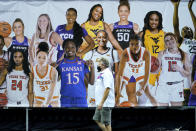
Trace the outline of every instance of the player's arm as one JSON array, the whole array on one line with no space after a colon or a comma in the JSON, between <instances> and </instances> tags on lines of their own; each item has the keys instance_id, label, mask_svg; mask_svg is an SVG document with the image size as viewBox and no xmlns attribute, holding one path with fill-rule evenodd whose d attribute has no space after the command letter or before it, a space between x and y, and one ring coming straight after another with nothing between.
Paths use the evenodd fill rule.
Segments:
<instances>
[{"instance_id":1,"label":"player's arm","mask_svg":"<svg viewBox=\"0 0 196 131\"><path fill-rule=\"evenodd\" d=\"M155 73L159 73L160 70L162 66L162 59L161 61L164 51L160 51L158 55L159 67Z\"/></svg>"},{"instance_id":2,"label":"player's arm","mask_svg":"<svg viewBox=\"0 0 196 131\"><path fill-rule=\"evenodd\" d=\"M33 91L33 80L34 78L33 73L29 73L29 77L28 88L28 98L30 106L31 107L33 107L34 96Z\"/></svg>"},{"instance_id":3,"label":"player's arm","mask_svg":"<svg viewBox=\"0 0 196 131\"><path fill-rule=\"evenodd\" d=\"M175 2L172 0L170 1L173 3L174 7L173 18L173 22L174 32L178 39L178 41L181 45L182 41L182 38L180 34L179 25L179 24L178 9L180 1L180 0L176 2Z\"/></svg>"},{"instance_id":4,"label":"player's arm","mask_svg":"<svg viewBox=\"0 0 196 131\"><path fill-rule=\"evenodd\" d=\"M63 41L59 35L60 34L58 34L55 32L53 32L51 38L52 36L52 39L56 45L57 43L60 44L62 47Z\"/></svg>"},{"instance_id":5,"label":"player's arm","mask_svg":"<svg viewBox=\"0 0 196 131\"><path fill-rule=\"evenodd\" d=\"M190 0L188 4L188 8L191 16L194 27L195 31L193 32L196 32L196 17L192 9L192 7L194 0ZM196 39L196 33L194 33L194 39Z\"/></svg>"},{"instance_id":6,"label":"player's arm","mask_svg":"<svg viewBox=\"0 0 196 131\"><path fill-rule=\"evenodd\" d=\"M175 65L173 66L174 70L175 70L181 73L182 76L187 77L191 74L191 70L189 57L187 53L185 53L185 57L184 55L185 59L183 63L184 64L183 67L184 68L182 68L177 65Z\"/></svg>"},{"instance_id":7,"label":"player's arm","mask_svg":"<svg viewBox=\"0 0 196 131\"><path fill-rule=\"evenodd\" d=\"M112 33L108 24L104 22L104 28L108 35L109 40L111 43L116 49L117 50L121 52L123 51L121 47L117 41L114 37Z\"/></svg>"},{"instance_id":8,"label":"player's arm","mask_svg":"<svg viewBox=\"0 0 196 131\"><path fill-rule=\"evenodd\" d=\"M85 75L86 78L88 82L92 85L94 85L95 77L94 64L92 60L87 60L86 63L87 67L90 67L90 72Z\"/></svg>"},{"instance_id":9,"label":"player's arm","mask_svg":"<svg viewBox=\"0 0 196 131\"><path fill-rule=\"evenodd\" d=\"M113 31L114 27L114 26L113 22L112 24L109 24L110 30Z\"/></svg>"},{"instance_id":10,"label":"player's arm","mask_svg":"<svg viewBox=\"0 0 196 131\"><path fill-rule=\"evenodd\" d=\"M136 35L137 34L138 34L140 30L139 27L140 26L136 23L133 23L133 29Z\"/></svg>"},{"instance_id":11,"label":"player's arm","mask_svg":"<svg viewBox=\"0 0 196 131\"><path fill-rule=\"evenodd\" d=\"M95 44L92 38L88 35L84 37L85 40L88 44L87 48L86 48L80 52L77 52L77 57L79 53L80 55L78 56L82 56L94 48Z\"/></svg>"},{"instance_id":12,"label":"player's arm","mask_svg":"<svg viewBox=\"0 0 196 131\"><path fill-rule=\"evenodd\" d=\"M34 34L31 41L29 48L29 54L30 62L33 66L34 58L34 56L33 58L34 54L34 51L33 50L34 46L35 34Z\"/></svg>"},{"instance_id":13,"label":"player's arm","mask_svg":"<svg viewBox=\"0 0 196 131\"><path fill-rule=\"evenodd\" d=\"M146 50L145 50L144 54L145 68L144 80L143 84L141 88L142 90L146 90L145 89L148 83L150 72L151 59L150 52Z\"/></svg>"},{"instance_id":14,"label":"player's arm","mask_svg":"<svg viewBox=\"0 0 196 131\"><path fill-rule=\"evenodd\" d=\"M6 76L8 72L7 69L5 69L1 72L0 77L0 86L3 84L6 79Z\"/></svg>"},{"instance_id":15,"label":"player's arm","mask_svg":"<svg viewBox=\"0 0 196 131\"><path fill-rule=\"evenodd\" d=\"M116 97L115 95L116 99L115 97L116 101L116 104L118 107L120 95L120 88L121 84L120 86L121 80L125 66L125 64L128 58L127 53L127 52L125 49L122 54L120 59L119 68L115 79L116 79L115 87L115 91Z\"/></svg>"},{"instance_id":16,"label":"player's arm","mask_svg":"<svg viewBox=\"0 0 196 131\"><path fill-rule=\"evenodd\" d=\"M47 106L51 103L50 102L52 99L54 92L57 80L57 72L55 68L52 68L52 70L51 75L52 73L51 78L51 83L48 97L46 101L46 105L44 106L49 107Z\"/></svg>"}]
</instances>

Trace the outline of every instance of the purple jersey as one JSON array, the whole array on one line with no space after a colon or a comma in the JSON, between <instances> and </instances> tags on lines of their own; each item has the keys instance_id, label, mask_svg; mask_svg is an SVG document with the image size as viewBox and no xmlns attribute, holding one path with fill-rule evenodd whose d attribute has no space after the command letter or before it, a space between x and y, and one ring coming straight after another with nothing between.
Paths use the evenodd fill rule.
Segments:
<instances>
[{"instance_id":1,"label":"purple jersey","mask_svg":"<svg viewBox=\"0 0 196 131\"><path fill-rule=\"evenodd\" d=\"M62 39L63 40L70 39L74 39L73 30L74 29L68 30L65 29L66 25L65 23L64 25L60 25L56 28L55 32L59 34ZM63 52L63 50L60 46L59 44L57 48L58 51L57 60L62 56ZM83 37L86 37L88 35L87 31L83 28L82 27L83 33Z\"/></svg>"},{"instance_id":2,"label":"purple jersey","mask_svg":"<svg viewBox=\"0 0 196 131\"><path fill-rule=\"evenodd\" d=\"M24 37L24 41L21 43L17 41L15 35L12 39L12 45L19 46L29 46L28 39L25 35Z\"/></svg>"},{"instance_id":3,"label":"purple jersey","mask_svg":"<svg viewBox=\"0 0 196 131\"><path fill-rule=\"evenodd\" d=\"M115 38L119 43L121 47L123 50L127 48L128 46L129 48L130 35L133 34L134 34L133 25L132 21L131 23L130 21L128 25L118 25L118 22L116 22L113 27L114 27L112 32Z\"/></svg>"}]
</instances>

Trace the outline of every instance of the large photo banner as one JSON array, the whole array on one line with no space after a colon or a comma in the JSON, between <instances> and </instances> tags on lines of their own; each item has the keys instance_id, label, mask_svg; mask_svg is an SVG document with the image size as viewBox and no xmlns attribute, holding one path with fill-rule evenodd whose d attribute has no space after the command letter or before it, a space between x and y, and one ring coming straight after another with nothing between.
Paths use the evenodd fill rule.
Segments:
<instances>
[{"instance_id":1,"label":"large photo banner","mask_svg":"<svg viewBox=\"0 0 196 131\"><path fill-rule=\"evenodd\" d=\"M196 19L195 15L196 11L196 4L194 0L181 1L169 0L160 1L152 0L120 0L92 1L84 0L64 1L60 0L40 1L36 0L24 1L6 1L0 0L0 102L0 106L15 107L72 107L76 108L87 107L124 107L147 106L196 106L196 76L195 72L196 68L196 59L195 55L196 51Z\"/></svg>"}]
</instances>

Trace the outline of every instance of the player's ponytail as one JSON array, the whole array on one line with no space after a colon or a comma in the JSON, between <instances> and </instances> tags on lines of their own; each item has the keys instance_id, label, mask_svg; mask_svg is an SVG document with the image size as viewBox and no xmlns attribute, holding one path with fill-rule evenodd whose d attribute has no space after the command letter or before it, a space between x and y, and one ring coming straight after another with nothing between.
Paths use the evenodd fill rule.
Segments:
<instances>
[{"instance_id":1,"label":"player's ponytail","mask_svg":"<svg viewBox=\"0 0 196 131\"><path fill-rule=\"evenodd\" d=\"M118 7L118 11L119 10L121 6L127 6L127 7L129 10L130 12L130 5L128 0L120 0L119 3L120 3Z\"/></svg>"},{"instance_id":2,"label":"player's ponytail","mask_svg":"<svg viewBox=\"0 0 196 131\"><path fill-rule=\"evenodd\" d=\"M47 43L45 42L40 42L38 46L38 49L37 54L42 51L48 54L49 52L49 47Z\"/></svg>"},{"instance_id":3,"label":"player's ponytail","mask_svg":"<svg viewBox=\"0 0 196 131\"><path fill-rule=\"evenodd\" d=\"M78 50L83 41L82 36L83 38L83 34L82 27L76 22L75 22L73 27L73 31L74 39L76 42L76 47Z\"/></svg>"}]
</instances>

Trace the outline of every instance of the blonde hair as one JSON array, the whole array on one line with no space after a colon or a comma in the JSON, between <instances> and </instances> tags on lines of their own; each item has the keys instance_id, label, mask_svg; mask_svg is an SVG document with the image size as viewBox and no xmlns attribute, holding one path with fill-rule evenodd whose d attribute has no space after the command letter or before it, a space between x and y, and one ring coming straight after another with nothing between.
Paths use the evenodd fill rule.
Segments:
<instances>
[{"instance_id":1,"label":"blonde hair","mask_svg":"<svg viewBox=\"0 0 196 131\"><path fill-rule=\"evenodd\" d=\"M51 31L53 31L53 30L50 18L48 14L42 14L38 17L37 22L36 29L35 38L35 39L39 39L41 33L41 29L39 28L39 24L38 24L40 17L45 16L47 18L48 22L47 29L46 30L46 34L44 38L46 41L48 38L48 36Z\"/></svg>"}]
</instances>

